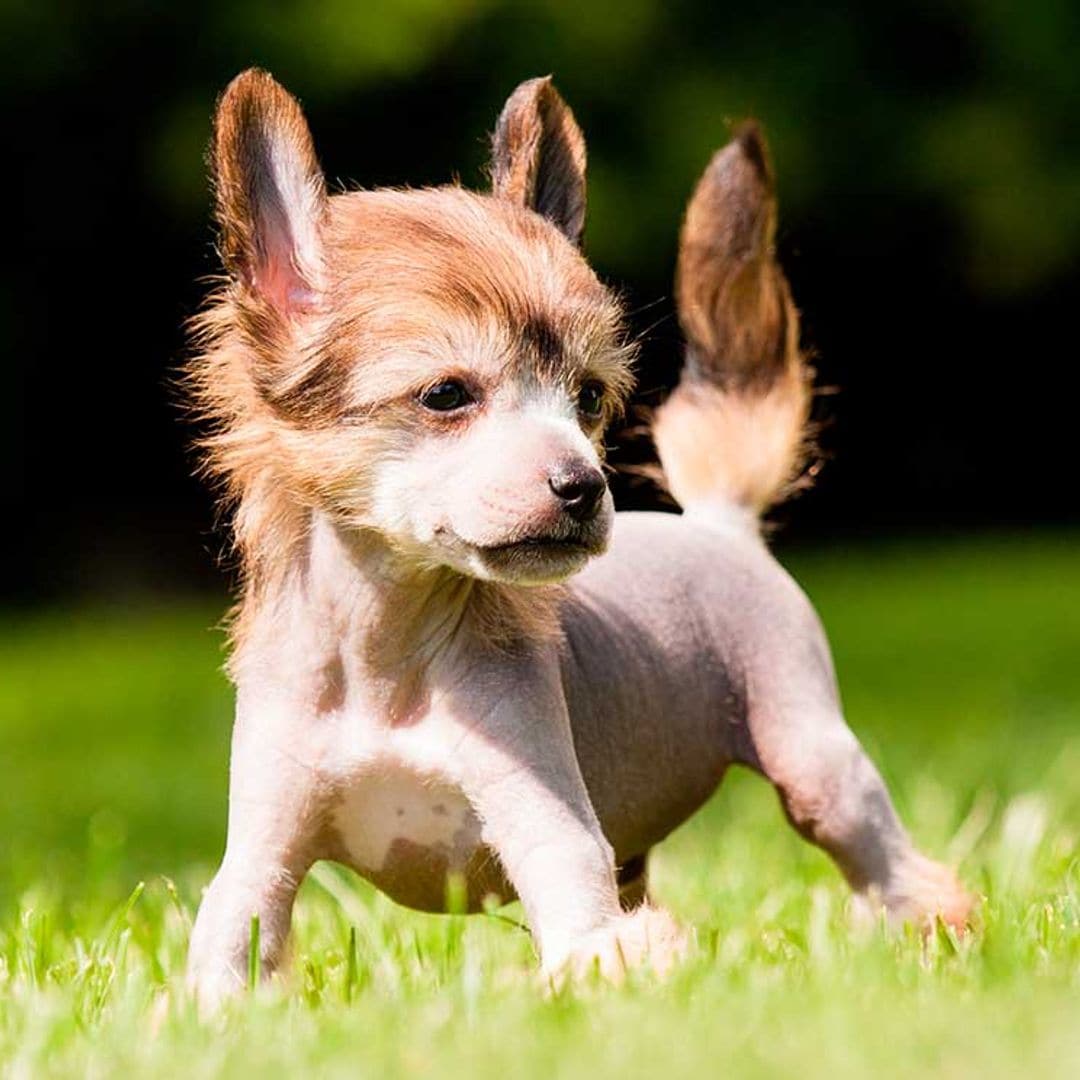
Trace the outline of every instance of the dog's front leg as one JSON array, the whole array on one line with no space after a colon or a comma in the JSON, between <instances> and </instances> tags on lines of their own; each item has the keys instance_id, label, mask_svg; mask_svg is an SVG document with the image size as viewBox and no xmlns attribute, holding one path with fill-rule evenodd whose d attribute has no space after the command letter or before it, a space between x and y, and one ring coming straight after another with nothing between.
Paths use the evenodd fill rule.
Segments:
<instances>
[{"instance_id":1,"label":"dog's front leg","mask_svg":"<svg viewBox=\"0 0 1080 1080\"><path fill-rule=\"evenodd\" d=\"M299 884L316 856L321 821L318 770L301 755L310 753L315 739L309 729L301 739L288 737L296 726L290 710L277 703L253 707L241 698L232 746L228 829L225 856L201 903L192 934L188 962L188 982L202 1006L211 1008L246 985L250 974L249 953L256 918L260 977L272 975L280 960L288 934L293 903Z\"/></svg>"},{"instance_id":2,"label":"dog's front leg","mask_svg":"<svg viewBox=\"0 0 1080 1080\"><path fill-rule=\"evenodd\" d=\"M574 748L568 714L555 659L551 657L514 664L503 659L472 684L469 702L454 702L454 712L471 711L467 737L459 742L454 761L464 790L482 821L484 842L496 852L525 909L546 975L583 974L597 967L605 976L617 979L628 967L646 963L665 971L683 949L682 936L668 915L647 905L628 915L621 911L612 848L604 836L587 792Z\"/></svg>"}]
</instances>

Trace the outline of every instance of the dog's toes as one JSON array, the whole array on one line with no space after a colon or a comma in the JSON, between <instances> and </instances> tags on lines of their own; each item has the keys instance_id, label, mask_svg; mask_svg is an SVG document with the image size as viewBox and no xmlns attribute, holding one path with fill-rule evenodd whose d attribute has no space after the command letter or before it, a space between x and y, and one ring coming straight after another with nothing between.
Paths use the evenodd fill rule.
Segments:
<instances>
[{"instance_id":1,"label":"dog's toes","mask_svg":"<svg viewBox=\"0 0 1080 1080\"><path fill-rule=\"evenodd\" d=\"M648 968L661 977L666 976L687 953L691 939L667 912L646 903L632 912L619 917L580 940L567 957L562 958L544 973L557 986L568 980L579 981L599 974L605 980L618 985L632 969Z\"/></svg>"},{"instance_id":2,"label":"dog's toes","mask_svg":"<svg viewBox=\"0 0 1080 1080\"><path fill-rule=\"evenodd\" d=\"M931 924L938 920L960 932L968 930L977 899L964 888L955 872L949 867L927 859L919 880L914 899L925 924Z\"/></svg>"},{"instance_id":3,"label":"dog's toes","mask_svg":"<svg viewBox=\"0 0 1080 1080\"><path fill-rule=\"evenodd\" d=\"M920 855L916 855L905 863L903 870L885 893L872 890L858 896L857 912L865 916L872 915L884 908L891 924L913 923L929 931L940 921L961 934L969 928L977 899L964 888L956 874L951 868Z\"/></svg>"}]
</instances>

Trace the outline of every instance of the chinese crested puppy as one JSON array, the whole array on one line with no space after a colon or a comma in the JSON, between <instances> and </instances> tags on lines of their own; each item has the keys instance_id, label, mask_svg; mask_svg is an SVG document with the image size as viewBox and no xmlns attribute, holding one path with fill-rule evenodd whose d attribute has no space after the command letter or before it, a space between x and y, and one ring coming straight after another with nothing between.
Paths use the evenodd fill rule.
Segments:
<instances>
[{"instance_id":1,"label":"chinese crested puppy","mask_svg":"<svg viewBox=\"0 0 1080 1080\"><path fill-rule=\"evenodd\" d=\"M585 147L580 128L548 78L523 82L508 99L494 131L490 193L450 187L328 193L300 107L269 75L252 69L229 85L218 106L211 162L226 279L200 320L189 390L208 427L206 462L228 503L244 579L229 670L237 692L226 853L194 925L188 973L199 998L213 1001L245 983L253 915L265 974L280 961L296 889L315 859L340 860L400 902L426 911L445 908L449 879L472 910L489 898L521 898L544 970L554 976L598 968L611 977L640 962L665 970L685 945L676 923L646 898L648 851L707 800L733 762L755 768L775 786L792 825L831 855L859 897L899 919L965 922L970 901L951 871L918 853L898 819L882 779L843 720L826 638L808 601L766 549L760 515L786 493L803 468L811 375L799 350L797 314L772 250L776 207L766 148L754 127L745 127L710 163L686 211L676 293L688 350L681 382L655 419L654 435L668 486L684 514L614 513L603 470L603 432L631 389L631 354L618 301L589 268L579 247L585 216Z\"/></svg>"}]
</instances>

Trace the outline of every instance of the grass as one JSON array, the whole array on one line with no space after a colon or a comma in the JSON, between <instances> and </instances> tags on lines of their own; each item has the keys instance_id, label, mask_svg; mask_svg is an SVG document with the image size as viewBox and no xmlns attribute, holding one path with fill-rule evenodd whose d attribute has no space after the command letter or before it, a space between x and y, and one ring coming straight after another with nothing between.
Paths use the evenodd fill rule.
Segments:
<instances>
[{"instance_id":1,"label":"grass","mask_svg":"<svg viewBox=\"0 0 1080 1080\"><path fill-rule=\"evenodd\" d=\"M830 629L851 722L882 767L904 817L924 849L959 863L965 880L985 897L976 931L964 938L850 931L844 887L831 865L789 831L768 788L751 775L733 775L706 809L662 846L655 860L655 892L699 933L693 957L664 985L639 976L618 990L591 986L551 996L538 987L528 936L505 919L422 916L396 907L337 867L320 865L301 891L289 981L248 995L214 1022L200 1023L179 985L192 913L222 847L230 702L210 609L200 607L55 613L0 623L0 1074L13 1077L84 1076L352 1075L566 1077L693 1075L836 1077L1076 1077L1080 1066L1080 536L833 551L791 560Z\"/></svg>"}]
</instances>

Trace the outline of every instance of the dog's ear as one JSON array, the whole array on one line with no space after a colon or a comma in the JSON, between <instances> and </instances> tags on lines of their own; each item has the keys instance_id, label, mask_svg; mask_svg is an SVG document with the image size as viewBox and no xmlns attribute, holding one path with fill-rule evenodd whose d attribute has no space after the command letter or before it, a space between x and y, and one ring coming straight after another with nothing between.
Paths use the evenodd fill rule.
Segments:
<instances>
[{"instance_id":1,"label":"dog's ear","mask_svg":"<svg viewBox=\"0 0 1080 1080\"><path fill-rule=\"evenodd\" d=\"M680 322L688 341L688 365L700 369L701 375L726 382L769 381L784 365L798 324L787 283L774 255L777 212L773 175L764 138L754 122L742 124L729 144L716 153L703 174L688 205L680 239L675 293Z\"/></svg>"},{"instance_id":2,"label":"dog's ear","mask_svg":"<svg viewBox=\"0 0 1080 1080\"><path fill-rule=\"evenodd\" d=\"M508 99L499 118L494 135L491 169L494 195L536 211L551 221L574 243L579 244L584 227L586 151L584 138L569 108L554 87L549 76L522 82Z\"/></svg>"},{"instance_id":3,"label":"dog's ear","mask_svg":"<svg viewBox=\"0 0 1080 1080\"><path fill-rule=\"evenodd\" d=\"M222 258L227 270L238 278L253 295L284 316L312 309L320 283L320 226L326 206L326 185L316 158L310 132L298 102L264 71L251 68L235 78L222 94L217 107L211 159Z\"/></svg>"}]
</instances>

